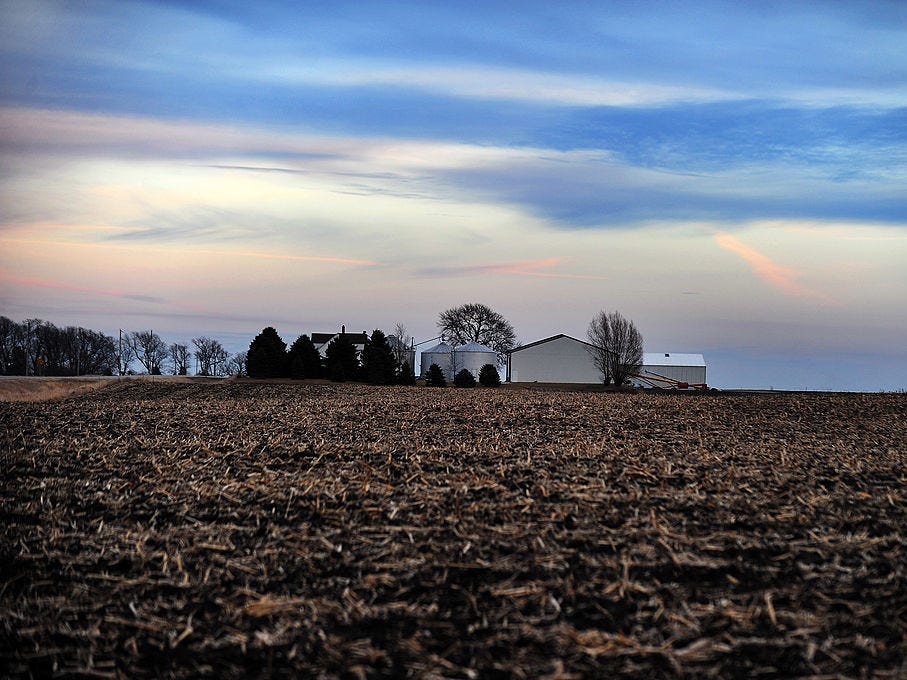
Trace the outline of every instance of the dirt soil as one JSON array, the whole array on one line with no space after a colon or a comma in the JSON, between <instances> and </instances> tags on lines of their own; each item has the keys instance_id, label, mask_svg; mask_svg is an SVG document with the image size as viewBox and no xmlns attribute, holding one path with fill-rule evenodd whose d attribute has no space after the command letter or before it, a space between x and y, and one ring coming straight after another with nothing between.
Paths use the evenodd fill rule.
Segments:
<instances>
[{"instance_id":1,"label":"dirt soil","mask_svg":"<svg viewBox=\"0 0 907 680\"><path fill-rule=\"evenodd\" d=\"M234 382L203 384L127 381L58 401L0 404L0 676L429 678L776 677L906 677L907 669L907 398L904 394L698 396L370 387L353 385Z\"/></svg>"}]
</instances>

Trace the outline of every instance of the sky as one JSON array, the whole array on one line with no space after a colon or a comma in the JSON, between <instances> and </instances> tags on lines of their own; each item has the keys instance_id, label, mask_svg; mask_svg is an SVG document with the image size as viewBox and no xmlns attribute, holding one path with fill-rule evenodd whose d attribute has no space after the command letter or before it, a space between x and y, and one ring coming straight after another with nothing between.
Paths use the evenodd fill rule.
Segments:
<instances>
[{"instance_id":1,"label":"sky","mask_svg":"<svg viewBox=\"0 0 907 680\"><path fill-rule=\"evenodd\" d=\"M289 345L300 333L406 326L418 342L436 337L439 312L467 302L482 302L509 318L523 344L563 332L584 340L589 322L600 310L618 310L641 330L646 351L703 353L711 386L730 388L907 390L907 3L900 2L466 2L68 2L0 0L0 313L17 321L34 318L106 331L152 329L170 343L208 334L238 352L265 326L274 326Z\"/></svg>"}]
</instances>

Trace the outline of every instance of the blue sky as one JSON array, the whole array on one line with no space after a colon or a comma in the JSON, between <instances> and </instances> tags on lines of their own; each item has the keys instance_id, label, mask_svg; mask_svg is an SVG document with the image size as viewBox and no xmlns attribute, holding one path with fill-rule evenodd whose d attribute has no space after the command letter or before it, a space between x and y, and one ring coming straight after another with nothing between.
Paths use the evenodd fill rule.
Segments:
<instances>
[{"instance_id":1,"label":"blue sky","mask_svg":"<svg viewBox=\"0 0 907 680\"><path fill-rule=\"evenodd\" d=\"M418 339L432 337L438 312L462 302L482 301L510 317L523 343L561 332L580 337L598 309L618 309L638 323L649 351L702 352L717 386L907 389L907 111L907 5L900 2L412 3L48 2L0 2L0 308L11 318L38 317L108 330L154 327L170 341L207 333L240 350L265 325L275 325L288 342L303 332L406 324Z\"/></svg>"}]
</instances>

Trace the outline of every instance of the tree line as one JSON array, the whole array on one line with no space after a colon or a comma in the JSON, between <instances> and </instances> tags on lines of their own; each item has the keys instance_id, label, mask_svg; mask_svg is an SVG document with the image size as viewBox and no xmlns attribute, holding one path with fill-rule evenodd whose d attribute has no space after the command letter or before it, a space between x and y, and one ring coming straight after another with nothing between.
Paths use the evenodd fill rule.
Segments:
<instances>
[{"instance_id":1,"label":"tree line","mask_svg":"<svg viewBox=\"0 0 907 680\"><path fill-rule=\"evenodd\" d=\"M79 326L60 327L38 318L17 322L0 315L0 375L74 376L79 375L123 375L135 373L189 375L194 360L194 374L209 376L242 375L266 378L326 378L337 381L354 380L376 384L415 384L410 346L411 338L399 322L391 336L376 328L366 340L361 354L344 332L331 339L323 358L309 336L303 333L288 348L273 327L268 327L252 340L248 352L229 353L218 340L204 336L191 339L191 343L175 342L168 344L152 330L120 331L117 338ZM634 324L617 312L601 312L596 315L588 329L590 352L606 383L620 385L641 366L643 341ZM517 342L512 325L499 313L480 303L470 303L441 312L437 325L443 336L459 344L475 341L497 351L500 364ZM477 376L461 375L461 387ZM494 380L489 369L486 375L481 384Z\"/></svg>"},{"instance_id":2,"label":"tree line","mask_svg":"<svg viewBox=\"0 0 907 680\"><path fill-rule=\"evenodd\" d=\"M195 374L208 376L241 375L245 373L245 352L230 354L218 340L203 336L191 339L191 343L174 342L168 344L153 330L121 331L116 338L98 331L78 326L59 327L49 321L35 319L17 322L0 315L0 375L67 376L90 375L126 375L138 373L188 375L193 368Z\"/></svg>"},{"instance_id":3,"label":"tree line","mask_svg":"<svg viewBox=\"0 0 907 680\"><path fill-rule=\"evenodd\" d=\"M246 369L249 377L261 378L328 379L339 382L353 380L377 385L396 384L415 385L415 377L409 355L409 339L403 326L397 324L397 335L387 336L381 329L375 329L370 336L366 336L363 349L359 352L348 333L336 334L328 343L323 357L308 334L302 334L288 347L274 327L266 327L253 339L246 354Z\"/></svg>"}]
</instances>

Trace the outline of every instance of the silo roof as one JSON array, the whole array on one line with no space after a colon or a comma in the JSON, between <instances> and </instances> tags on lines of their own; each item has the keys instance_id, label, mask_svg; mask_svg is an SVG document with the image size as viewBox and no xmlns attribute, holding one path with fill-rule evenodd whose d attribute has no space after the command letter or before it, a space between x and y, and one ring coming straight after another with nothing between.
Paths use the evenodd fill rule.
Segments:
<instances>
[{"instance_id":1,"label":"silo roof","mask_svg":"<svg viewBox=\"0 0 907 680\"><path fill-rule=\"evenodd\" d=\"M452 351L452 347L444 342L442 342L437 345L429 349L421 351L423 354L440 353L448 353Z\"/></svg>"},{"instance_id":2,"label":"silo roof","mask_svg":"<svg viewBox=\"0 0 907 680\"><path fill-rule=\"evenodd\" d=\"M470 342L470 343L457 347L456 350L458 352L475 352L488 353L497 354L494 350L484 345L480 344L476 342Z\"/></svg>"}]
</instances>

